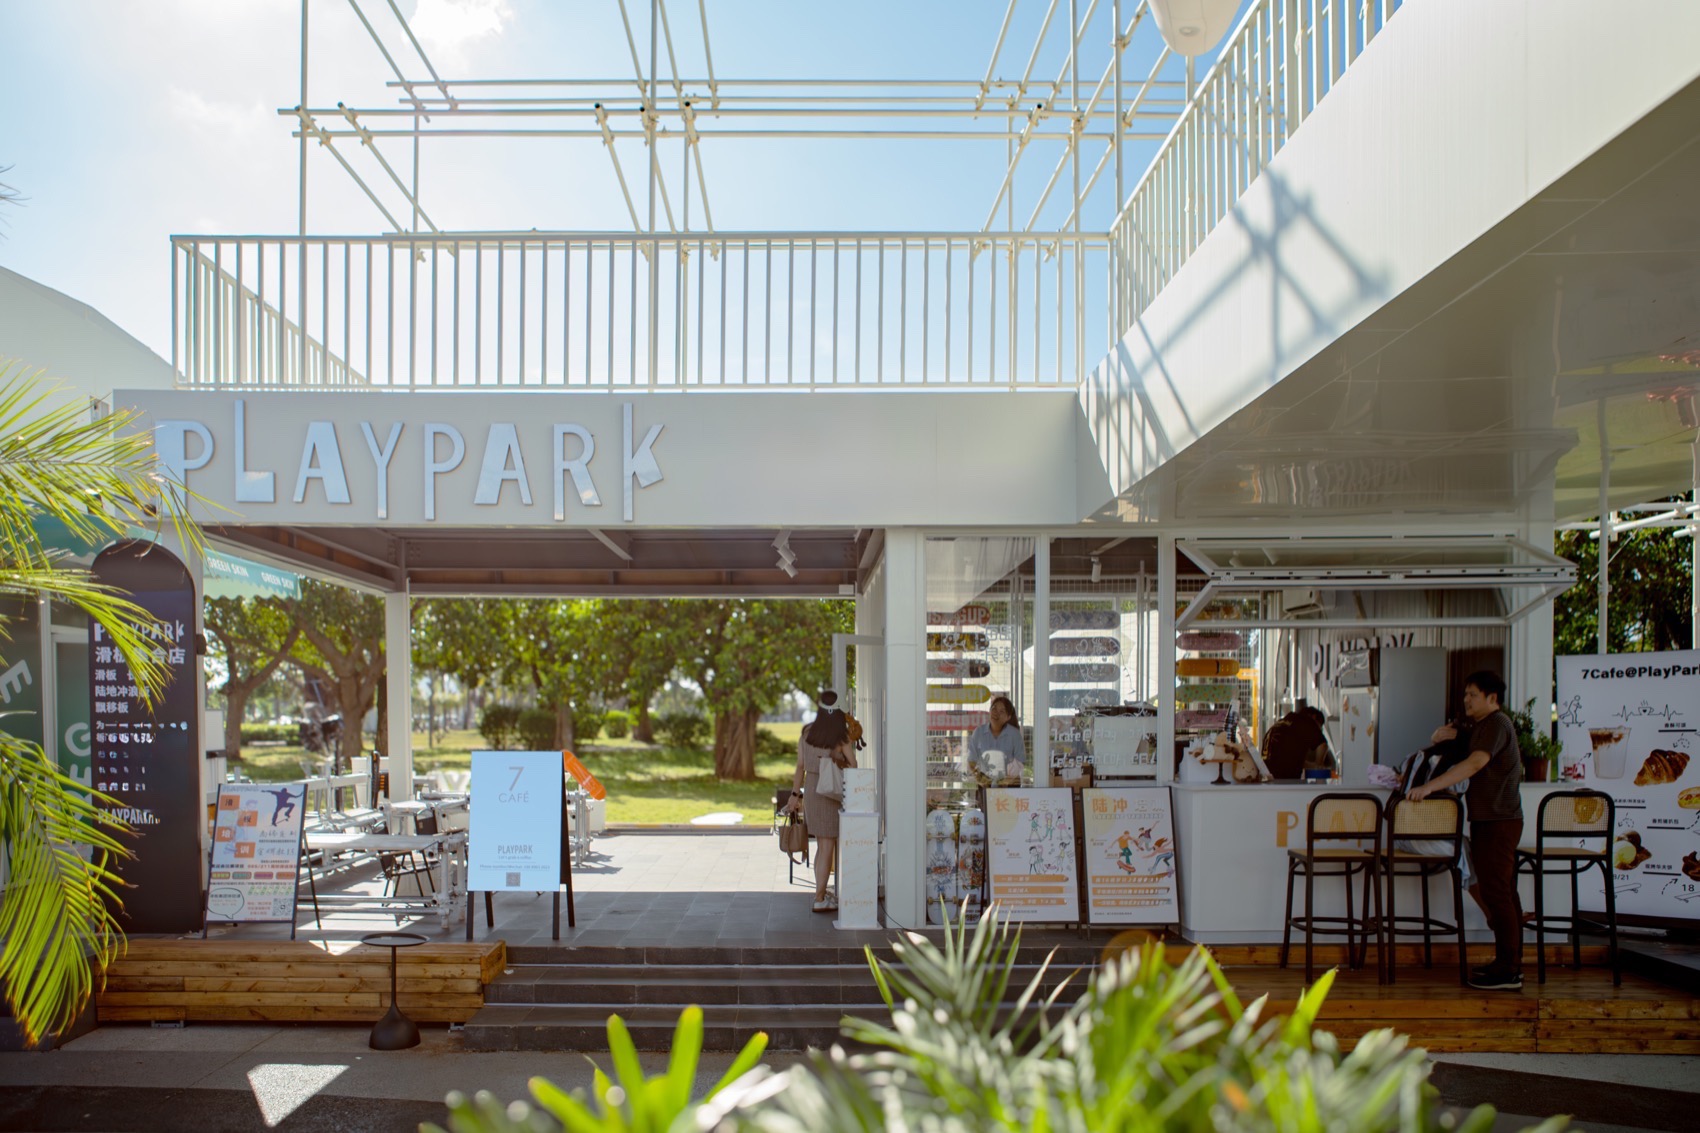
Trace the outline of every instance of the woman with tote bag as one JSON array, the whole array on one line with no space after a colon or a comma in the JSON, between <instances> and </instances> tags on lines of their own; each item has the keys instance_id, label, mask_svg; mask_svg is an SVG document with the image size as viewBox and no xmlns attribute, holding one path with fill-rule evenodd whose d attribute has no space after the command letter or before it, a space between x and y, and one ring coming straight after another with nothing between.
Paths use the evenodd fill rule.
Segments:
<instances>
[{"instance_id":1,"label":"woman with tote bag","mask_svg":"<svg viewBox=\"0 0 1700 1133\"><path fill-rule=\"evenodd\" d=\"M801 801L809 834L817 841L815 861L816 888L813 912L828 913L837 909L836 894L828 888L835 862L842 794L842 769L855 766L854 747L849 738L848 717L838 706L836 693L829 690L822 693L815 719L802 730L791 798L784 808L787 813L794 812ZM823 783L822 767L828 772Z\"/></svg>"}]
</instances>

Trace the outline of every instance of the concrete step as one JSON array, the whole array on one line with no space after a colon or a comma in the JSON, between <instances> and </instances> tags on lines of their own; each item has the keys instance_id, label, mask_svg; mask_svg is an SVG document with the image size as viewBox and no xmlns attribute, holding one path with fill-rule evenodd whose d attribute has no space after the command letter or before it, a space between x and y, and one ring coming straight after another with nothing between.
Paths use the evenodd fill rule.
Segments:
<instances>
[{"instance_id":1,"label":"concrete step","mask_svg":"<svg viewBox=\"0 0 1700 1133\"><path fill-rule=\"evenodd\" d=\"M535 945L509 944L507 950L509 965L550 964L630 966L786 966L849 965L866 968L867 960L862 946L655 947ZM1055 948L1054 967L1097 966L1101 957L1101 945L1067 943ZM1024 946L1017 955L1018 964L1038 965L1054 950L1050 947ZM888 962L895 959L888 940L872 944L875 956Z\"/></svg>"},{"instance_id":2,"label":"concrete step","mask_svg":"<svg viewBox=\"0 0 1700 1133\"><path fill-rule=\"evenodd\" d=\"M514 965L486 990L486 1002L512 1004L600 1004L614 1009L629 1004L738 1004L742 1005L880 1003L877 984L866 966L835 965L746 967L652 966L627 968L597 965ZM1023 965L1012 970L1007 998L1015 999L1039 971L1038 967ZM1041 985L1048 991L1068 977L1069 970L1051 970Z\"/></svg>"},{"instance_id":3,"label":"concrete step","mask_svg":"<svg viewBox=\"0 0 1700 1133\"><path fill-rule=\"evenodd\" d=\"M463 1049L477 1051L576 1051L594 1055L607 1053L607 1018L618 1012L640 1051L667 1051L670 1047L681 1009L677 1005L635 1004L618 1006L578 1004L490 1004L478 1011L462 1030ZM769 1049L790 1051L826 1047L841 1040L839 1032L842 1017L849 1012L875 1019L883 1017L883 1004L821 1005L771 1004L766 1006L712 1005L704 1006L704 1050L737 1051L759 1031L769 1035Z\"/></svg>"}]
</instances>

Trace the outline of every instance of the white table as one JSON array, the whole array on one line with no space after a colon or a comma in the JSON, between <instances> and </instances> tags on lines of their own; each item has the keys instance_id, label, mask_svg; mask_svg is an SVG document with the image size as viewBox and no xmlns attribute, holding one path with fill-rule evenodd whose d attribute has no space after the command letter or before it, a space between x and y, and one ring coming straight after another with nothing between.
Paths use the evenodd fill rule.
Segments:
<instances>
[{"instance_id":1,"label":"white table","mask_svg":"<svg viewBox=\"0 0 1700 1133\"><path fill-rule=\"evenodd\" d=\"M303 836L306 849L326 854L435 853L441 865L433 893L424 896L329 894L315 896L317 903L343 906L356 905L415 906L435 911L444 925L451 924L465 891L467 835L463 832L447 832L434 835L412 835L323 831L309 831Z\"/></svg>"},{"instance_id":2,"label":"white table","mask_svg":"<svg viewBox=\"0 0 1700 1133\"><path fill-rule=\"evenodd\" d=\"M390 811L401 818L405 818L408 826L416 832L418 816L428 813L435 813L439 819L439 831L445 832L464 830L465 823L452 820L452 816L463 814L468 810L469 803L465 795L432 800L407 800L387 804Z\"/></svg>"}]
</instances>

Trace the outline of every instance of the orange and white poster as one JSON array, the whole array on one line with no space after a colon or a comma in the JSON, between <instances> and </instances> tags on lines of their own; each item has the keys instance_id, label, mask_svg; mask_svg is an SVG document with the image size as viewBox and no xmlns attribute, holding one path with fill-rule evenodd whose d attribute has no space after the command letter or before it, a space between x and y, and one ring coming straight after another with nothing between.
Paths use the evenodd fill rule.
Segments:
<instances>
[{"instance_id":1,"label":"orange and white poster","mask_svg":"<svg viewBox=\"0 0 1700 1133\"><path fill-rule=\"evenodd\" d=\"M1002 916L1019 921L1072 923L1079 921L1078 868L1074 827L1073 792L1067 788L994 788L987 791L989 901L998 905Z\"/></svg>"},{"instance_id":2,"label":"orange and white poster","mask_svg":"<svg viewBox=\"0 0 1700 1133\"><path fill-rule=\"evenodd\" d=\"M1083 790L1085 866L1087 879L1088 921L1095 924L1180 924L1180 916L1175 840L1170 791L1166 786L1113 788L1090 788Z\"/></svg>"},{"instance_id":3,"label":"orange and white poster","mask_svg":"<svg viewBox=\"0 0 1700 1133\"><path fill-rule=\"evenodd\" d=\"M272 784L221 784L216 804L205 908L208 923L255 922L293 922L301 840L304 827L305 785L292 783Z\"/></svg>"}]
</instances>

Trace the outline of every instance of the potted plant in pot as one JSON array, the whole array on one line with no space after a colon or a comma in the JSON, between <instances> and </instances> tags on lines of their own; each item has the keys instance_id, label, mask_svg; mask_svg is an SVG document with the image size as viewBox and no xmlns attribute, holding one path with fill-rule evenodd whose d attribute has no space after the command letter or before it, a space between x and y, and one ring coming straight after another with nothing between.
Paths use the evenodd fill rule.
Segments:
<instances>
[{"instance_id":1,"label":"potted plant in pot","mask_svg":"<svg viewBox=\"0 0 1700 1133\"><path fill-rule=\"evenodd\" d=\"M1536 698L1531 698L1520 710L1508 712L1515 729L1522 760L1525 780L1533 782L1546 782L1550 780L1562 749L1562 742L1554 738L1551 720L1546 720L1537 728L1533 715Z\"/></svg>"}]
</instances>

